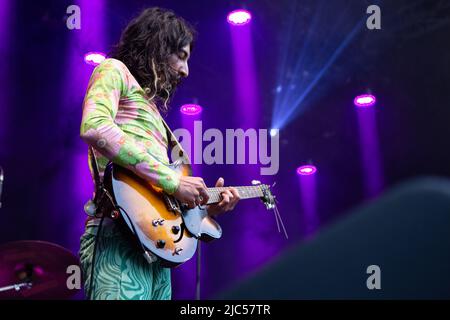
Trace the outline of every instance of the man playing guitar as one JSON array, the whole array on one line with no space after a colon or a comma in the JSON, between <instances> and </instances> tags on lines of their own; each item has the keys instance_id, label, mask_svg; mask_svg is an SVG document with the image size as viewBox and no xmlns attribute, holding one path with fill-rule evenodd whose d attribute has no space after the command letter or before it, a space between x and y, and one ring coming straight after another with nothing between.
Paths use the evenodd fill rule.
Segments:
<instances>
[{"instance_id":1,"label":"man playing guitar","mask_svg":"<svg viewBox=\"0 0 450 320\"><path fill-rule=\"evenodd\" d=\"M126 27L111 57L105 60L93 71L84 101L81 128L81 137L90 147L91 170L97 183L103 179L106 166L110 161L125 168L189 207L206 206L208 215L213 216L233 209L241 197L233 186L222 190L220 203L206 205L209 198L206 185L201 177L184 176L170 168L168 154L169 144L167 131L161 114L168 111L167 105L181 79L189 75L188 62L193 45L195 31L188 23L170 11L159 8L151 8L145 10ZM148 264L128 234L113 220L106 218L99 233L99 218L90 217L86 224L86 229L80 240L80 260L84 277L84 288L88 299L171 299L170 269L163 268L158 261ZM223 177L216 181L216 187L224 187ZM95 268L95 277L90 272Z\"/></svg>"}]
</instances>

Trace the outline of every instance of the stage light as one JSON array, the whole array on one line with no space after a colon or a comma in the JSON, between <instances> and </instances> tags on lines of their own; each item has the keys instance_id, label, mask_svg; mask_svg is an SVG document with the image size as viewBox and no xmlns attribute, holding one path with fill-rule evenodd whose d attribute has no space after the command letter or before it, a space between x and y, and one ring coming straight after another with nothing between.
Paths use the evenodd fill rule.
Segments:
<instances>
[{"instance_id":1,"label":"stage light","mask_svg":"<svg viewBox=\"0 0 450 320\"><path fill-rule=\"evenodd\" d=\"M300 187L300 195L299 199L302 210L302 221L303 231L306 236L310 236L314 235L318 228L319 224L319 219L317 209L317 199L316 174L317 168L313 165L309 164L307 165L303 165L297 168L297 174L298 180Z\"/></svg>"},{"instance_id":2,"label":"stage light","mask_svg":"<svg viewBox=\"0 0 450 320\"><path fill-rule=\"evenodd\" d=\"M358 107L368 107L372 106L376 103L376 99L375 96L368 94L363 94L365 95L360 95L354 98L354 105Z\"/></svg>"},{"instance_id":3,"label":"stage light","mask_svg":"<svg viewBox=\"0 0 450 320\"><path fill-rule=\"evenodd\" d=\"M315 166L311 165L304 165L297 168L297 174L300 175L312 175L316 173L317 169Z\"/></svg>"},{"instance_id":4,"label":"stage light","mask_svg":"<svg viewBox=\"0 0 450 320\"><path fill-rule=\"evenodd\" d=\"M106 59L106 54L99 52L90 52L86 54L85 53L84 60L85 62L90 65L96 66Z\"/></svg>"},{"instance_id":5,"label":"stage light","mask_svg":"<svg viewBox=\"0 0 450 320\"><path fill-rule=\"evenodd\" d=\"M384 175L382 161L376 117L376 108L372 107L376 102L376 98L372 95L366 94L356 97L354 100L355 109L358 121L359 131L359 136L361 156L361 168L363 168L363 178L365 193L366 198L372 198L377 196L382 192L384 184Z\"/></svg>"},{"instance_id":6,"label":"stage light","mask_svg":"<svg viewBox=\"0 0 450 320\"><path fill-rule=\"evenodd\" d=\"M275 136L279 133L279 129L272 128L271 130L270 128L270 136L274 137Z\"/></svg>"},{"instance_id":7,"label":"stage light","mask_svg":"<svg viewBox=\"0 0 450 320\"><path fill-rule=\"evenodd\" d=\"M231 25L239 26L244 25L250 22L251 18L251 13L246 10L240 9L232 11L228 14L227 19L228 23L233 24Z\"/></svg>"},{"instance_id":8,"label":"stage light","mask_svg":"<svg viewBox=\"0 0 450 320\"><path fill-rule=\"evenodd\" d=\"M191 116L196 115L202 112L202 108L200 105L194 104L185 104L181 106L180 111L182 113L185 115Z\"/></svg>"},{"instance_id":9,"label":"stage light","mask_svg":"<svg viewBox=\"0 0 450 320\"><path fill-rule=\"evenodd\" d=\"M308 17L302 15L302 19L297 18L305 13L305 7L298 1L286 1L284 8L283 24L277 44L279 48L279 57L277 61L274 98L273 103L272 119L270 127L283 129L298 117L303 115L308 108L317 105L317 101L328 95L334 86L331 76L327 76L331 71L334 75L333 67L348 47L365 28L366 24L366 17L352 15L350 10L342 10L341 6L332 1L326 1L328 10L323 10L324 1L313 1L308 6ZM341 71L337 77L346 77L345 73L353 67L354 59L347 59L340 65ZM330 20L327 12L336 12L336 17ZM339 29L339 34L335 32Z\"/></svg>"}]
</instances>

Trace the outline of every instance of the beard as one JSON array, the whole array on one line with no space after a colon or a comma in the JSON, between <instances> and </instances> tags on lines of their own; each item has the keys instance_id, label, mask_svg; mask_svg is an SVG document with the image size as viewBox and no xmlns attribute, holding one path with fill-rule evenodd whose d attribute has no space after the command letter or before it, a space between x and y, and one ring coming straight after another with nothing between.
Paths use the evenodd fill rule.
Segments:
<instances>
[{"instance_id":1,"label":"beard","mask_svg":"<svg viewBox=\"0 0 450 320\"><path fill-rule=\"evenodd\" d=\"M166 80L162 82L161 87L158 93L158 96L165 100L171 98L174 94L177 88L181 82L181 76L174 70L170 68L168 68L168 69L165 73L164 77L160 77Z\"/></svg>"}]
</instances>

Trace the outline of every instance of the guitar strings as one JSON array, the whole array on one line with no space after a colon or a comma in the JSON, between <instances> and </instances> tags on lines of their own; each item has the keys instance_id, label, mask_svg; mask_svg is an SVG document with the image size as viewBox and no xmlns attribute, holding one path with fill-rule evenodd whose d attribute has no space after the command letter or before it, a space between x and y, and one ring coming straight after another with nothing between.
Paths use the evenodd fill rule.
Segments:
<instances>
[{"instance_id":1,"label":"guitar strings","mask_svg":"<svg viewBox=\"0 0 450 320\"><path fill-rule=\"evenodd\" d=\"M275 212L274 211L275 222L276 220L277 228L279 233L281 232L280 227L280 223L277 216ZM275 206L274 209L275 211Z\"/></svg>"},{"instance_id":2,"label":"guitar strings","mask_svg":"<svg viewBox=\"0 0 450 320\"><path fill-rule=\"evenodd\" d=\"M288 239L288 235L286 230L282 219L278 209L275 203L274 208L274 211L277 221L278 224L278 220L281 225L283 229L284 234L286 238L287 239Z\"/></svg>"}]
</instances>

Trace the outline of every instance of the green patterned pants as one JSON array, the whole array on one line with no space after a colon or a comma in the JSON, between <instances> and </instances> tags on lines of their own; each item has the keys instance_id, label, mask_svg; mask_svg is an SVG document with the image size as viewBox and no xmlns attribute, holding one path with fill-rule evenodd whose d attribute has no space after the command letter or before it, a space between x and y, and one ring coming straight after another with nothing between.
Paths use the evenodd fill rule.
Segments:
<instances>
[{"instance_id":1,"label":"green patterned pants","mask_svg":"<svg viewBox=\"0 0 450 320\"><path fill-rule=\"evenodd\" d=\"M85 295L88 299L99 300L171 300L171 286L170 269L162 268L158 262L150 264L144 259L141 251L129 235L124 232L123 227L118 226L117 223L105 218L98 239L97 250L95 260L95 266L91 296L89 294L92 260L98 226L98 221L89 221L86 227L85 233L81 236L79 256L83 275Z\"/></svg>"}]
</instances>

